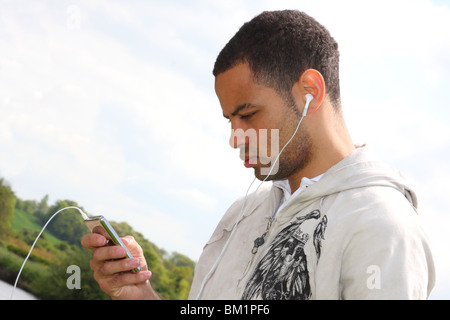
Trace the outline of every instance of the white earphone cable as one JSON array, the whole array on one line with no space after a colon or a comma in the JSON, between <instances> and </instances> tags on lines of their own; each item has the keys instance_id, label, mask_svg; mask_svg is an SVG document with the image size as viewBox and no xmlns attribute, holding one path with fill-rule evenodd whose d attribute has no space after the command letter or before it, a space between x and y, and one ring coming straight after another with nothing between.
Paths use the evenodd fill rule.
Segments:
<instances>
[{"instance_id":1,"label":"white earphone cable","mask_svg":"<svg viewBox=\"0 0 450 320\"><path fill-rule=\"evenodd\" d=\"M88 217L80 208L71 206L72 207L66 207L62 209L61 209L52 215L43 227L32 245L20 269L16 279L15 282L10 298L10 300L12 300L18 281L25 264L30 256L33 249L44 230L50 222L56 215L65 210L70 209L75 209L79 211L85 221Z\"/></svg>"}]
</instances>

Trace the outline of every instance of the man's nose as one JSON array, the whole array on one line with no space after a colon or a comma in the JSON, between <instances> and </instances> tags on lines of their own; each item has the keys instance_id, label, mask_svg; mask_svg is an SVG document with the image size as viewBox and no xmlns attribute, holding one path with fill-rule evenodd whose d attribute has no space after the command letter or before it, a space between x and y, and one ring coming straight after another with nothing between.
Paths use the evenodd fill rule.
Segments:
<instances>
[{"instance_id":1,"label":"man's nose","mask_svg":"<svg viewBox=\"0 0 450 320\"><path fill-rule=\"evenodd\" d=\"M249 144L249 137L244 130L239 128L240 129L232 129L229 141L229 143L231 147L236 149Z\"/></svg>"}]
</instances>

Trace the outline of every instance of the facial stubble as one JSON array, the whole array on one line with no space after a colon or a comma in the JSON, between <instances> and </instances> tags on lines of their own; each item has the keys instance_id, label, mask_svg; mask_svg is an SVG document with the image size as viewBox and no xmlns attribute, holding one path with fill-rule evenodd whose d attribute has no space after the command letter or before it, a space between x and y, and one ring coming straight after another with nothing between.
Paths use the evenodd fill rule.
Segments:
<instances>
[{"instance_id":1,"label":"facial stubble","mask_svg":"<svg viewBox=\"0 0 450 320\"><path fill-rule=\"evenodd\" d=\"M266 181L277 180L283 180L288 178L292 175L306 167L310 163L312 156L313 145L309 134L300 124L299 128L293 139L289 143L281 154L278 160L278 170L274 170L267 178L267 174L261 174L263 167L265 172L269 172L269 168L274 165L276 155L271 155L272 161L266 165L254 166L256 179L262 180L266 179ZM279 134L279 140L280 152L292 136L301 118L301 115L296 105L291 106L286 106L286 112L281 119L289 119L281 122Z\"/></svg>"}]
</instances>

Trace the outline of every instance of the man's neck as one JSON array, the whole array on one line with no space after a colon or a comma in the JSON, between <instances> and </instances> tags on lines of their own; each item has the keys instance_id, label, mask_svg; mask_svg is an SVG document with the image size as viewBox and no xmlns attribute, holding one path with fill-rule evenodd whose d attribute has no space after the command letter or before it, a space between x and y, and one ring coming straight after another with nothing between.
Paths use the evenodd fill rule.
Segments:
<instances>
[{"instance_id":1,"label":"man's neck","mask_svg":"<svg viewBox=\"0 0 450 320\"><path fill-rule=\"evenodd\" d=\"M311 179L320 175L324 173L333 166L345 158L348 154L352 152L355 148L353 144L345 143L347 144L335 145L326 147L322 150L318 149L311 160L309 164L302 169L295 172L289 177L288 176L288 181L291 189L291 193L294 193L299 187L301 182L304 177Z\"/></svg>"},{"instance_id":2,"label":"man's neck","mask_svg":"<svg viewBox=\"0 0 450 320\"><path fill-rule=\"evenodd\" d=\"M351 138L343 117L341 110L336 111L330 103L324 102L313 114L309 115L310 118L304 124L312 143L312 155L308 164L304 167L294 172L288 179L291 189L292 194L299 188L303 176L311 179L319 175L324 173L333 166L342 160L356 148Z\"/></svg>"}]
</instances>

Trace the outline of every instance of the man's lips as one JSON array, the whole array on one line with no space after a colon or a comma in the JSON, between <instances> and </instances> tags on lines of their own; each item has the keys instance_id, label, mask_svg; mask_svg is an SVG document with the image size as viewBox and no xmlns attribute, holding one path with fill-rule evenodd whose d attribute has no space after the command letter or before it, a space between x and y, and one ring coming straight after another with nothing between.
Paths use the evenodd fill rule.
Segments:
<instances>
[{"instance_id":1,"label":"man's lips","mask_svg":"<svg viewBox=\"0 0 450 320\"><path fill-rule=\"evenodd\" d=\"M257 164L261 165L271 163L273 160L269 157L264 157L258 156L258 150L252 149L250 149L244 146L240 146L239 149L240 149L240 153L239 155L240 159L244 162L244 166L247 168L255 167Z\"/></svg>"},{"instance_id":2,"label":"man's lips","mask_svg":"<svg viewBox=\"0 0 450 320\"><path fill-rule=\"evenodd\" d=\"M250 168L256 165L258 160L257 161L258 157L256 155L244 152L241 152L240 155L240 159L244 161L244 165L246 168Z\"/></svg>"},{"instance_id":3,"label":"man's lips","mask_svg":"<svg viewBox=\"0 0 450 320\"><path fill-rule=\"evenodd\" d=\"M244 165L246 168L250 168L256 165L257 161L257 157L255 156L253 157L248 157L250 158L245 157L244 161Z\"/></svg>"},{"instance_id":4,"label":"man's lips","mask_svg":"<svg viewBox=\"0 0 450 320\"><path fill-rule=\"evenodd\" d=\"M262 157L262 158L256 155L252 154L250 154L240 153L240 159L244 162L244 166L247 168L255 167L256 165L263 166L270 164L270 166L273 162L273 159L269 157Z\"/></svg>"}]
</instances>

